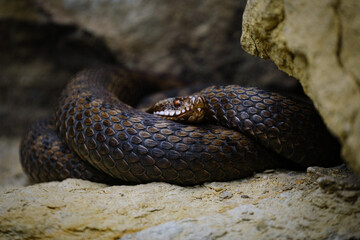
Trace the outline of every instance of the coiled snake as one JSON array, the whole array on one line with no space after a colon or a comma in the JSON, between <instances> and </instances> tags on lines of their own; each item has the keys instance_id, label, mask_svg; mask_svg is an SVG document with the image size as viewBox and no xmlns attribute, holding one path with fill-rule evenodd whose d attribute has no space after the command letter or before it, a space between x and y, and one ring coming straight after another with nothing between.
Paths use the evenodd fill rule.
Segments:
<instances>
[{"instance_id":1,"label":"coiled snake","mask_svg":"<svg viewBox=\"0 0 360 240\"><path fill-rule=\"evenodd\" d=\"M246 88L234 85L219 87L210 87L189 98L190 104L179 97L169 101L173 110L158 110L155 106L149 110L152 114L135 109L126 104L133 104L144 92L152 90L157 83L141 75L123 68L106 68L80 72L71 80L61 95L54 119L38 121L28 131L21 142L21 162L24 170L33 181L43 181L60 180L71 177L111 183L142 183L154 181L162 181L183 185L191 185L211 181L224 181L242 178L267 168L284 167L295 167L302 168L312 165L330 166L336 164L340 158L333 152L338 148L336 141L331 137L311 104L300 102L276 93L254 88ZM201 119L203 123L183 123L173 121L175 117L192 121ZM196 117L187 113L198 113Z\"/></svg>"}]
</instances>

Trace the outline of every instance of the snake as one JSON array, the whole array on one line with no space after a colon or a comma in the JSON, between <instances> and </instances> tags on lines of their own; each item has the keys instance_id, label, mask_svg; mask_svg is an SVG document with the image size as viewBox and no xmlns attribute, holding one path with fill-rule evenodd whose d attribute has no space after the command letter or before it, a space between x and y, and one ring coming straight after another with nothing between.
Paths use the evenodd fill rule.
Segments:
<instances>
[{"instance_id":1,"label":"snake","mask_svg":"<svg viewBox=\"0 0 360 240\"><path fill-rule=\"evenodd\" d=\"M20 158L23 169L32 182L60 181L70 177L112 184L135 184L153 182L164 182L180 185L194 185L212 181L229 181L248 177L257 172L275 168L304 169L310 165L331 166L339 163L338 142L331 136L314 106L310 103L275 92L253 87L243 87L238 85L212 86L204 89L193 95L185 97L176 97L162 100L146 110L134 108L140 97L162 87L165 82L137 71L121 67L108 67L84 70L72 77L61 94L54 115L47 119L42 119L31 125L24 135L20 145Z\"/></svg>"}]
</instances>

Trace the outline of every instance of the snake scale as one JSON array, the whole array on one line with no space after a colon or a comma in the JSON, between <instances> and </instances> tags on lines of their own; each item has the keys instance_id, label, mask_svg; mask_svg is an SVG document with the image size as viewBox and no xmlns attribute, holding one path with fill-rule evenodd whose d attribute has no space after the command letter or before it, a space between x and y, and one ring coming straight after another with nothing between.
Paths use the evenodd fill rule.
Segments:
<instances>
[{"instance_id":1,"label":"snake scale","mask_svg":"<svg viewBox=\"0 0 360 240\"><path fill-rule=\"evenodd\" d=\"M185 123L177 122L130 107L142 96L162 84L124 68L110 67L83 71L74 76L60 96L55 116L48 120L39 121L29 128L21 143L21 162L24 170L31 179L36 182L59 180L71 177L116 184L127 183L131 184L160 181L182 185L192 185L210 181L227 181L249 176L256 172L277 167L304 168L311 165L330 166L338 163L337 143L328 132L311 104L295 100L276 93L254 88L246 88L235 85L210 87L198 93L207 109L202 123Z\"/></svg>"}]
</instances>

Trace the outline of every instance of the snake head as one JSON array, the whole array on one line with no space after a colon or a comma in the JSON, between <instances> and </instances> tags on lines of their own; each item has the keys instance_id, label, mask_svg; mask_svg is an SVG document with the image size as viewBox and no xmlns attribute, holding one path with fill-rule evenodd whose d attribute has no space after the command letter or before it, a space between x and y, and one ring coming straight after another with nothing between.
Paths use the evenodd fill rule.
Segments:
<instances>
[{"instance_id":1,"label":"snake head","mask_svg":"<svg viewBox=\"0 0 360 240\"><path fill-rule=\"evenodd\" d=\"M203 96L195 95L191 96L187 96L171 98L165 99L158 102L153 105L147 112L157 115L163 118L175 121L182 122L189 122L191 123L200 122L204 119L206 111L205 110L206 105L206 101Z\"/></svg>"}]
</instances>

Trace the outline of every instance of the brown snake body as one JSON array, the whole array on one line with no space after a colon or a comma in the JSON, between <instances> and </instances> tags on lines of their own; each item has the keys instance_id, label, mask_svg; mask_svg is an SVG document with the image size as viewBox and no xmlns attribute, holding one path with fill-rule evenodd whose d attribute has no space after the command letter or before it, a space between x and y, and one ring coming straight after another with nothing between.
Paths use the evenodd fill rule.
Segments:
<instances>
[{"instance_id":1,"label":"brown snake body","mask_svg":"<svg viewBox=\"0 0 360 240\"><path fill-rule=\"evenodd\" d=\"M108 68L96 70L87 70L76 75L69 83L60 98L55 118L50 121L40 121L31 127L23 139L21 146L21 160L24 171L35 181L43 181L60 180L71 177L111 183L142 183L154 181L161 181L183 185L191 185L211 181L224 181L242 178L269 168L282 167L296 167L303 168L311 165L332 166L340 161L336 151L338 145L326 130L320 118L311 104L296 101L276 93L254 88L244 88L236 85L208 88L198 93L205 99L207 111L205 117L205 123L197 124L187 124L176 122L132 108L130 105L144 93L140 90L151 90L155 83L151 81L148 83L137 74L122 68Z\"/></svg>"}]
</instances>

